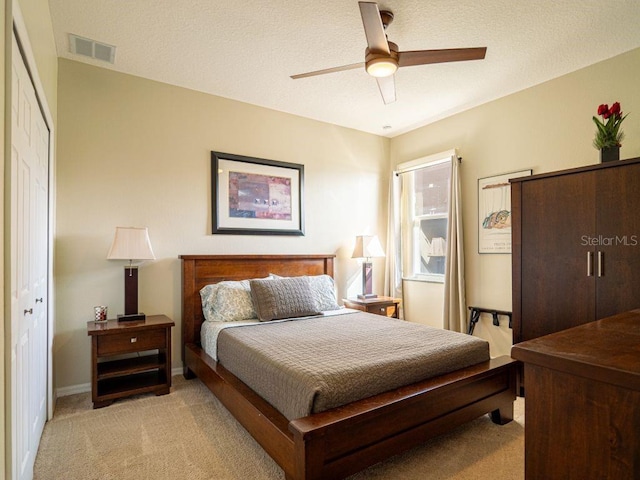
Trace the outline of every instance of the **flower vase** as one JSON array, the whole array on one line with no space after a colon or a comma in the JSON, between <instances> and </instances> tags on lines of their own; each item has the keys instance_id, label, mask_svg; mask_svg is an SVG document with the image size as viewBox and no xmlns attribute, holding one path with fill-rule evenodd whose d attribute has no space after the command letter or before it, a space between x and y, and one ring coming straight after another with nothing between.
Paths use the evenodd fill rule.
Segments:
<instances>
[{"instance_id":1,"label":"flower vase","mask_svg":"<svg viewBox=\"0 0 640 480\"><path fill-rule=\"evenodd\" d=\"M600 151L600 159L601 163L613 161L618 161L620 158L620 146L615 146L613 147L603 147Z\"/></svg>"}]
</instances>

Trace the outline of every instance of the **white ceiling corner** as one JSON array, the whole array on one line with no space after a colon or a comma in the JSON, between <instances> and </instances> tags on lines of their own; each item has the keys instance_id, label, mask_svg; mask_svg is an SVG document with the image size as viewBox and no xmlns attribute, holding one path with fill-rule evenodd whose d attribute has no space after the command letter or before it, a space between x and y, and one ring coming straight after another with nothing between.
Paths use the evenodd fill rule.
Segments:
<instances>
[{"instance_id":1,"label":"white ceiling corner","mask_svg":"<svg viewBox=\"0 0 640 480\"><path fill-rule=\"evenodd\" d=\"M640 0L535 0L456 0L387 0L379 7L393 11L395 18L387 32L390 40L398 44L401 51L412 50L487 46L486 60L400 68L396 74L397 102L384 106L374 79L360 69L295 80L290 75L363 61L366 43L357 1L331 0L304 2L293 0L256 1L158 0L151 2L121 2L114 0L49 0L58 55L122 72L384 136L391 137L467 109L640 47ZM69 53L68 32L118 47L114 65Z\"/></svg>"}]
</instances>

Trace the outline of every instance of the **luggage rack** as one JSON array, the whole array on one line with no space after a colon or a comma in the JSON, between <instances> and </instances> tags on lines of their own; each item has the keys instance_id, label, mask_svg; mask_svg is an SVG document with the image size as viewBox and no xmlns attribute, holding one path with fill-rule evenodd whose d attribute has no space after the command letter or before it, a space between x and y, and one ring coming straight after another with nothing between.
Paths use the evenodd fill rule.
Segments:
<instances>
[{"instance_id":1,"label":"luggage rack","mask_svg":"<svg viewBox=\"0 0 640 480\"><path fill-rule=\"evenodd\" d=\"M498 316L501 315L509 317L509 328L512 328L512 312L493 309L489 309L480 307L469 306L470 313L468 333L470 335L472 335L476 325L480 318L481 313L487 313L492 315L493 319L493 326L500 326Z\"/></svg>"}]
</instances>

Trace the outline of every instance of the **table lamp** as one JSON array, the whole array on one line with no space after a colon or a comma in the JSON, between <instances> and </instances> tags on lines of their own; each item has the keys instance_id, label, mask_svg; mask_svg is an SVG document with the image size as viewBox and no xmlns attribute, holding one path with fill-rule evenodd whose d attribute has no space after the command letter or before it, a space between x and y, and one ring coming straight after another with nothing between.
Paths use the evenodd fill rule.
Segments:
<instances>
[{"instance_id":1,"label":"table lamp","mask_svg":"<svg viewBox=\"0 0 640 480\"><path fill-rule=\"evenodd\" d=\"M124 315L117 315L118 321L132 321L145 319L145 314L138 312L138 267L133 265L133 261L146 260L151 260L155 259L150 242L147 227L116 227L115 236L107 257L110 260L128 260L129 264L125 268L124 284L125 288L125 310Z\"/></svg>"},{"instance_id":2,"label":"table lamp","mask_svg":"<svg viewBox=\"0 0 640 480\"><path fill-rule=\"evenodd\" d=\"M377 236L373 235L356 236L356 242L352 258L364 258L365 260L362 264L362 289L363 293L358 295L358 299L366 299L375 298L378 296L372 293L373 269L370 258L377 257L384 257L385 255Z\"/></svg>"}]
</instances>

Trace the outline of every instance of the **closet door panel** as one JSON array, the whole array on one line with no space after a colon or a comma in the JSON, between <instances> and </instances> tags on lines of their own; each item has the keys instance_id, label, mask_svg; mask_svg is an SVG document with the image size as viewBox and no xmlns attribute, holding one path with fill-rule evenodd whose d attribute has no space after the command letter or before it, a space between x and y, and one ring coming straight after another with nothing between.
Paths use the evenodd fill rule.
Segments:
<instances>
[{"instance_id":1,"label":"closet door panel","mask_svg":"<svg viewBox=\"0 0 640 480\"><path fill-rule=\"evenodd\" d=\"M596 195L597 211L597 236L595 241L601 260L601 268L597 279L596 300L596 311L597 319L603 318L640 307L640 194L640 164L630 164L614 168L604 169L598 172Z\"/></svg>"},{"instance_id":2,"label":"closet door panel","mask_svg":"<svg viewBox=\"0 0 640 480\"><path fill-rule=\"evenodd\" d=\"M595 235L595 177L592 172L543 178L522 183L521 226L521 317L521 338L515 341L524 341L595 320L595 277L587 274L588 255L594 255L595 250L585 239Z\"/></svg>"}]
</instances>

